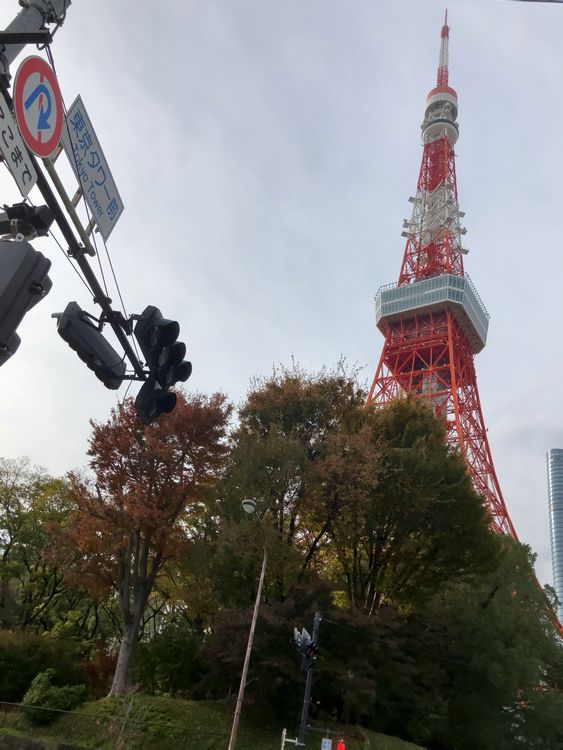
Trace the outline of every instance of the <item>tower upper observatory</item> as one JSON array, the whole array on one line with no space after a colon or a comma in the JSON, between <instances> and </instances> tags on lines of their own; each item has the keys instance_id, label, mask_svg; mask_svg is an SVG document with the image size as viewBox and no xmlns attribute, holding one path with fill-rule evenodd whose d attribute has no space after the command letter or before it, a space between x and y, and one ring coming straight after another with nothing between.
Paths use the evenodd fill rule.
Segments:
<instances>
[{"instance_id":1,"label":"tower upper observatory","mask_svg":"<svg viewBox=\"0 0 563 750\"><path fill-rule=\"evenodd\" d=\"M447 11L446 9L444 24L441 30L441 40L436 87L429 92L426 99L426 106L424 120L422 124L422 143L428 143L445 135L448 139L451 145L455 144L459 134L459 130L457 122L458 102L456 91L448 85L449 72L448 65L449 27L447 23Z\"/></svg>"}]
</instances>

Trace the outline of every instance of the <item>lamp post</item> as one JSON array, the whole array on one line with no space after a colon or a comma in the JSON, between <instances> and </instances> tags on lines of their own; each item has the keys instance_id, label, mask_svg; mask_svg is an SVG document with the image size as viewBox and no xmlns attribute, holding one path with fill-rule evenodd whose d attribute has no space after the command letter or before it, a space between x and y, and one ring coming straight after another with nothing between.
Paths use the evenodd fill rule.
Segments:
<instances>
[{"instance_id":1,"label":"lamp post","mask_svg":"<svg viewBox=\"0 0 563 750\"><path fill-rule=\"evenodd\" d=\"M228 746L228 750L235 750L238 729L242 707L250 658L259 608L265 577L268 554L268 548L267 539L262 521L259 514L256 514L263 536L263 559L261 572L254 607L253 615L248 638L246 651L237 699L236 704L231 732ZM246 499L242 501L243 510L248 514L252 515L256 513L256 503L250 499Z\"/></svg>"}]
</instances>

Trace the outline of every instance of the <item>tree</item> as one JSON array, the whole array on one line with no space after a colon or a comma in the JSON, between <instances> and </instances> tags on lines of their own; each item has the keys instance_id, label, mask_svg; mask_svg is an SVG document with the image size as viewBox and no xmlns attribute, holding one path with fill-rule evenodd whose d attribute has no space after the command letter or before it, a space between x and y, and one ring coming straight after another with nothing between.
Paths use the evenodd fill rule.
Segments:
<instances>
[{"instance_id":1,"label":"tree","mask_svg":"<svg viewBox=\"0 0 563 750\"><path fill-rule=\"evenodd\" d=\"M142 617L159 573L166 561L173 558L197 533L198 524L224 462L226 451L226 431L231 409L224 396L219 394L209 397L201 395L184 396L180 392L175 410L153 426L144 426L137 417L132 400L128 399L112 411L106 423L93 422L88 454L93 477L71 474L72 494L76 507L60 535L66 542L67 560L75 577L96 594L113 591L118 599L122 634L116 669L110 694L121 694L130 690L130 671Z\"/></svg>"},{"instance_id":2,"label":"tree","mask_svg":"<svg viewBox=\"0 0 563 750\"><path fill-rule=\"evenodd\" d=\"M408 396L378 410L366 408L363 391L341 369L309 375L295 368L282 371L257 384L242 407L223 494L236 508L244 496L254 497L269 512L266 521L274 530L269 576L269 592L282 600L308 570L342 582L347 603L368 613L375 613L383 600L408 606L422 599L440 583L481 572L494 564L495 546L487 510L473 488L464 463L458 452L447 446L445 424L421 401Z\"/></svg>"},{"instance_id":3,"label":"tree","mask_svg":"<svg viewBox=\"0 0 563 750\"><path fill-rule=\"evenodd\" d=\"M26 457L13 460L0 458L0 624L6 627L17 627L45 631L50 631L76 615L83 627L93 602L82 590L72 589L64 578L62 570L51 562L48 555L50 525L60 523L68 513L70 504L68 486L64 480L51 477L43 470L32 466Z\"/></svg>"},{"instance_id":4,"label":"tree","mask_svg":"<svg viewBox=\"0 0 563 750\"><path fill-rule=\"evenodd\" d=\"M464 578L479 576L494 567L498 553L497 541L490 529L490 518L482 499L475 492L461 456L447 445L445 426L423 402L408 396L378 410L364 410L360 424L356 423L351 431L342 431L333 438L330 450L318 464L316 490L322 501L315 504L320 513L318 524L323 524L331 543L326 549L338 562L349 603L369 614L375 613L383 600L407 608L419 604L441 587Z\"/></svg>"},{"instance_id":5,"label":"tree","mask_svg":"<svg viewBox=\"0 0 563 750\"><path fill-rule=\"evenodd\" d=\"M21 601L21 583L18 591L16 582L23 567L20 555L26 522L26 515L30 510L33 496L37 494L37 489L46 479L46 473L36 468L32 468L28 459L23 457L16 460L0 459L0 621L4 626L13 624L18 620Z\"/></svg>"},{"instance_id":6,"label":"tree","mask_svg":"<svg viewBox=\"0 0 563 750\"><path fill-rule=\"evenodd\" d=\"M311 629L315 612L320 611L323 617L320 627L320 650L315 666L315 675L311 707L314 717L329 717L347 723L360 723L377 727L396 719L398 723L405 713L402 701L413 693L413 677L416 673L415 660L409 648L414 637L403 616L391 607L383 606L376 617L370 617L362 612L335 606L333 598L334 586L328 581L310 579L306 585L296 586L283 602L263 603L260 608L247 685L246 700L262 715L274 714L279 718L296 717L301 706L305 675L300 669L302 655L290 641L294 627ZM240 668L246 648L252 608L224 608L218 614L201 652L201 661L205 668L201 681L195 688L195 694L221 698L235 694L240 676ZM429 684L436 674L431 673L428 679Z\"/></svg>"},{"instance_id":7,"label":"tree","mask_svg":"<svg viewBox=\"0 0 563 750\"><path fill-rule=\"evenodd\" d=\"M417 631L409 629L405 614L418 611L428 598L460 581L473 582L495 567L499 552L496 536L490 531L490 518L481 498L475 494L462 457L447 445L445 426L421 401L407 397L379 410L366 408L363 394L351 378L340 371L308 374L295 370L279 372L257 384L244 403L221 493L217 554L213 556L212 572L222 609L210 623L214 634L209 647L216 661L210 673L227 692L244 646L245 620L240 607L251 609L261 558L261 540L248 523L240 525L240 501L247 496L259 500L270 549L265 597L256 635L253 673L260 658L261 630L269 612L290 603L298 590L311 590L323 582L331 584L332 602L373 636L354 649L345 646L343 664L331 659L330 669L337 691L321 695L323 708L343 716L399 723L405 712L401 701L406 689L415 692L422 717L427 693L446 674L427 659L419 669L420 660L404 647ZM395 649L373 644L391 621L396 633L409 632L387 640ZM272 644L262 664L285 664L279 650ZM279 676L282 693L290 678Z\"/></svg>"},{"instance_id":8,"label":"tree","mask_svg":"<svg viewBox=\"0 0 563 750\"><path fill-rule=\"evenodd\" d=\"M292 588L314 565L322 544L326 541L326 531L315 516L316 482L315 466L331 448L331 437L362 412L366 395L355 381L354 374L347 374L340 363L333 371L324 370L309 374L296 367L278 370L270 378L257 381L240 410L240 424L233 436L233 448L222 492L224 517L237 519L241 500L245 497L256 498L262 510L269 509L265 522L270 529L269 590L282 600Z\"/></svg>"},{"instance_id":9,"label":"tree","mask_svg":"<svg viewBox=\"0 0 563 750\"><path fill-rule=\"evenodd\" d=\"M553 721L554 712L563 708L560 692L563 657L563 648L546 610L544 594L538 589L533 569L533 557L527 547L499 534L497 538L502 550L494 569L471 583L460 582L437 594L419 613L424 626L418 628L420 649L432 652L439 661L446 679L430 688L425 711L427 716L439 712L442 718L432 726L420 726L421 713L414 705L405 706L406 724L410 724L411 738L434 747L464 750L560 747L563 725Z\"/></svg>"}]
</instances>

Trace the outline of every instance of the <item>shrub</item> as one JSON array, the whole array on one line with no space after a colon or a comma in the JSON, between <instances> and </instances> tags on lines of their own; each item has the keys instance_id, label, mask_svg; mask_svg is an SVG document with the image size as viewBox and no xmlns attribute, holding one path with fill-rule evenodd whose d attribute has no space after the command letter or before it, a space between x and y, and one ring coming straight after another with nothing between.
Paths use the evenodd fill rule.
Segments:
<instances>
[{"instance_id":1,"label":"shrub","mask_svg":"<svg viewBox=\"0 0 563 750\"><path fill-rule=\"evenodd\" d=\"M139 644L134 665L134 681L144 690L151 693L167 693L173 697L180 694L188 697L194 684L200 678L201 666L198 655L202 640L202 633L183 623L171 623L150 641Z\"/></svg>"},{"instance_id":2,"label":"shrub","mask_svg":"<svg viewBox=\"0 0 563 750\"><path fill-rule=\"evenodd\" d=\"M0 630L0 701L17 702L21 700L34 677L39 673L55 666L60 683L77 683L83 681L79 665L82 648L80 644L72 641L27 633Z\"/></svg>"},{"instance_id":3,"label":"shrub","mask_svg":"<svg viewBox=\"0 0 563 750\"><path fill-rule=\"evenodd\" d=\"M36 724L46 724L55 720L58 715L55 711L71 711L86 700L87 690L85 685L67 685L59 687L52 684L56 672L52 669L48 669L38 674L33 680L27 692L24 697L23 702L26 706L26 714L31 721Z\"/></svg>"}]
</instances>

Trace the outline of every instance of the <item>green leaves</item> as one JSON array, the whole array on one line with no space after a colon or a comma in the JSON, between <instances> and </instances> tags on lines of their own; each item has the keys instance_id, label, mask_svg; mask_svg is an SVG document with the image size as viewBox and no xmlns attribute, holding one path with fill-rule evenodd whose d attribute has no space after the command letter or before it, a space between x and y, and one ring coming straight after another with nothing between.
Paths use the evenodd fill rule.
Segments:
<instances>
[{"instance_id":1,"label":"green leaves","mask_svg":"<svg viewBox=\"0 0 563 750\"><path fill-rule=\"evenodd\" d=\"M71 488L23 465L0 464L0 578L5 604L10 599L15 623L81 638L93 625L106 637L113 626L126 634L116 690L123 690L136 635L142 632L137 675L148 690L223 698L236 693L262 560L263 540L256 522L242 515L241 500L251 498L261 514L270 551L245 700L264 718L275 711L285 724L298 713L303 679L295 649L288 643L294 627L310 626L315 610L323 612L311 710L410 738L426 746L464 750L560 747L563 742L558 723L563 683L563 653L534 578L531 550L491 532L489 512L474 490L459 452L448 445L445 424L420 400L405 397L378 409L365 407L365 394L342 369L309 374L293 367L256 383L240 410L240 422L228 433L230 408L223 396L183 398L169 418L149 428L140 424L129 401L117 408L106 423L93 425L90 455L95 482L73 475ZM72 580L96 593L97 601L71 588ZM22 652L11 662L5 654L7 669L27 664Z\"/></svg>"},{"instance_id":2,"label":"green leaves","mask_svg":"<svg viewBox=\"0 0 563 750\"><path fill-rule=\"evenodd\" d=\"M67 685L59 687L52 684L57 672L53 669L49 669L36 675L22 701L27 706L26 713L31 722L39 725L51 723L59 717L61 711L71 711L85 701L87 693L86 685Z\"/></svg>"},{"instance_id":3,"label":"green leaves","mask_svg":"<svg viewBox=\"0 0 563 750\"><path fill-rule=\"evenodd\" d=\"M330 535L347 589L350 604L374 614L382 601L409 608L417 605L442 586L460 578L479 574L494 565L496 544L489 530L488 515L480 498L476 496L461 458L447 446L444 427L424 404L411 397L393 403L384 409L364 412L362 428L350 434L341 434L334 443L335 455L324 461L331 473L317 490L329 498L341 495L340 510L330 522Z\"/></svg>"},{"instance_id":4,"label":"green leaves","mask_svg":"<svg viewBox=\"0 0 563 750\"><path fill-rule=\"evenodd\" d=\"M507 748L537 746L525 744L533 738L540 714L551 704L546 698L557 684L549 665L561 664L563 651L545 610L545 599L536 586L529 549L506 537L498 537L500 549L496 567L471 583L458 583L429 601L423 613L429 632L441 633L441 656L451 661L444 662L448 678L442 700L447 699L448 711L440 731L446 743L453 743L460 748Z\"/></svg>"}]
</instances>

